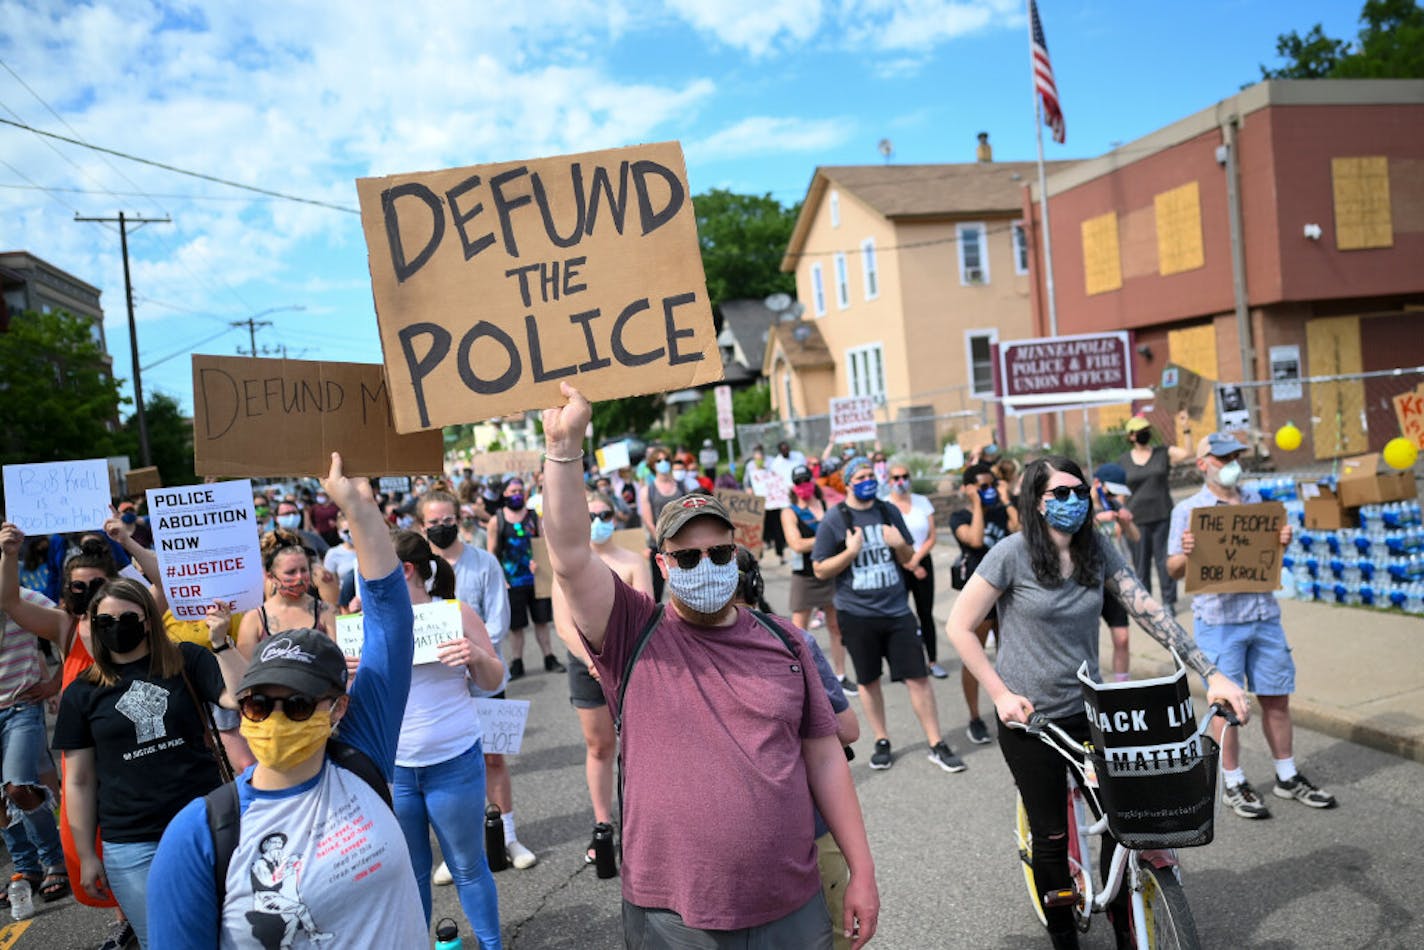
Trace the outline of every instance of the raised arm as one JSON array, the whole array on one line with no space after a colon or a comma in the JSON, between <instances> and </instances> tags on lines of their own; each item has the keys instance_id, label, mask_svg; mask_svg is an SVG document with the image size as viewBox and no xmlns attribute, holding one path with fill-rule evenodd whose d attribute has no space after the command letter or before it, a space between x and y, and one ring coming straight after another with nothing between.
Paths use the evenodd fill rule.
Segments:
<instances>
[{"instance_id":1,"label":"raised arm","mask_svg":"<svg viewBox=\"0 0 1424 950\"><path fill-rule=\"evenodd\" d=\"M20 551L24 541L24 533L16 526L7 522L0 525L0 609L22 628L50 641L58 643L60 638L68 629L72 619L62 609L29 603L22 598L20 593L19 572Z\"/></svg>"},{"instance_id":2,"label":"raised arm","mask_svg":"<svg viewBox=\"0 0 1424 950\"><path fill-rule=\"evenodd\" d=\"M1249 713L1246 694L1241 687L1222 674L1196 643L1191 635L1144 589L1131 569L1124 566L1107 578L1105 586L1120 602L1142 628L1155 640L1172 652L1180 661L1207 680L1208 701L1213 702L1228 702L1244 723Z\"/></svg>"},{"instance_id":3,"label":"raised arm","mask_svg":"<svg viewBox=\"0 0 1424 950\"><path fill-rule=\"evenodd\" d=\"M321 482L328 495L347 518L357 556L360 575L369 580L385 578L400 566L388 525L375 502L368 478L347 478L344 474L341 455L333 451L330 472Z\"/></svg>"},{"instance_id":4,"label":"raised arm","mask_svg":"<svg viewBox=\"0 0 1424 950\"><path fill-rule=\"evenodd\" d=\"M555 577L564 590L574 621L594 650L601 650L614 596L614 575L593 552L590 541L590 528L581 467L583 434L591 418L591 405L577 390L561 382L561 390L568 402L563 406L544 410L543 421L546 443L544 529Z\"/></svg>"},{"instance_id":5,"label":"raised arm","mask_svg":"<svg viewBox=\"0 0 1424 950\"><path fill-rule=\"evenodd\" d=\"M158 611L160 615L169 608L161 580L160 567L155 553L139 544L125 529L123 522L112 512L103 525L104 533L125 551L147 580Z\"/></svg>"}]
</instances>

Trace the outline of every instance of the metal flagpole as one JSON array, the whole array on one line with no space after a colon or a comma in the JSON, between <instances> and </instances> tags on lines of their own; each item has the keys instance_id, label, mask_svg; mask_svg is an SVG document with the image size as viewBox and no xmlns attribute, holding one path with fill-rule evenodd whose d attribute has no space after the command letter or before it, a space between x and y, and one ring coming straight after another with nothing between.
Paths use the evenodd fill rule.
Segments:
<instances>
[{"instance_id":1,"label":"metal flagpole","mask_svg":"<svg viewBox=\"0 0 1424 950\"><path fill-rule=\"evenodd\" d=\"M1045 291L1047 302L1049 335L1054 337L1058 335L1052 252L1046 184L1046 175L1042 132L1043 124L1042 102L1036 79L1030 84L1034 101L1040 212L1044 267ZM1036 76L1036 65L1034 57L1033 17L1026 1L1030 55L1031 77ZM1064 413L1060 410L1055 415L1055 429L1060 436L1066 434Z\"/></svg>"}]
</instances>

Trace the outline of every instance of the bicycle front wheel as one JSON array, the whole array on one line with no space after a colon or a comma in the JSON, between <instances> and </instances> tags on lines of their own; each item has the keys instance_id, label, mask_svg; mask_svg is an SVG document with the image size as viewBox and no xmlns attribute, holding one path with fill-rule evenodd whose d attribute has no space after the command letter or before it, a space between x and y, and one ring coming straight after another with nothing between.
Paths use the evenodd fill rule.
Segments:
<instances>
[{"instance_id":1,"label":"bicycle front wheel","mask_svg":"<svg viewBox=\"0 0 1424 950\"><path fill-rule=\"evenodd\" d=\"M1144 908L1144 919L1148 950L1200 950L1200 944L1191 912L1181 885L1171 868L1160 868L1144 865L1142 869L1145 879L1141 894Z\"/></svg>"},{"instance_id":2,"label":"bicycle front wheel","mask_svg":"<svg viewBox=\"0 0 1424 950\"><path fill-rule=\"evenodd\" d=\"M1016 793L1016 838L1023 876L1030 897L1031 905L1040 923L1046 926L1046 918L1041 895L1035 883L1032 861L1032 836L1025 808L1021 796Z\"/></svg>"}]
</instances>

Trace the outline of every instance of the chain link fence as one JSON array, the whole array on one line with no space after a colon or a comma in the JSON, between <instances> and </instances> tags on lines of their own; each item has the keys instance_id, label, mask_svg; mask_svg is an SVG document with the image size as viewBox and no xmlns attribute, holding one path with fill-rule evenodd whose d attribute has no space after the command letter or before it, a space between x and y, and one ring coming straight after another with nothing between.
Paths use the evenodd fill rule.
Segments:
<instances>
[{"instance_id":1,"label":"chain link fence","mask_svg":"<svg viewBox=\"0 0 1424 950\"><path fill-rule=\"evenodd\" d=\"M946 439L952 435L983 425L983 411L967 409L947 414L902 412L899 419L877 422L877 440L885 453L939 454ZM828 414L798 417L791 420L737 425L737 435L742 454L747 456L756 445L762 445L769 454L777 444L784 440L808 455L819 455L830 440L830 418Z\"/></svg>"}]
</instances>

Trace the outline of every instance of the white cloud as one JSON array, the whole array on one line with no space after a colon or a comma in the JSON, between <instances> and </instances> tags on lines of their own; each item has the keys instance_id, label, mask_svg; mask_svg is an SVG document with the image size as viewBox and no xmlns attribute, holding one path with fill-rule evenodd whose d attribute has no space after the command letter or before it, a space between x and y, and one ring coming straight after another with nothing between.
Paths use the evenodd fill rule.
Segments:
<instances>
[{"instance_id":1,"label":"white cloud","mask_svg":"<svg viewBox=\"0 0 1424 950\"><path fill-rule=\"evenodd\" d=\"M822 14L822 0L667 0L668 7L696 29L714 36L725 45L744 50L754 56L761 56L775 48L800 45L815 35L821 24Z\"/></svg>"},{"instance_id":2,"label":"white cloud","mask_svg":"<svg viewBox=\"0 0 1424 950\"><path fill-rule=\"evenodd\" d=\"M853 45L865 45L884 51L927 51L946 41L994 27L1022 23L1024 4L1018 0L853 0L845 6L843 24Z\"/></svg>"},{"instance_id":3,"label":"white cloud","mask_svg":"<svg viewBox=\"0 0 1424 950\"><path fill-rule=\"evenodd\" d=\"M705 161L782 153L822 151L836 147L846 141L854 130L854 123L846 118L808 119L781 117L756 116L745 118L687 146L688 154L696 160Z\"/></svg>"}]
</instances>

